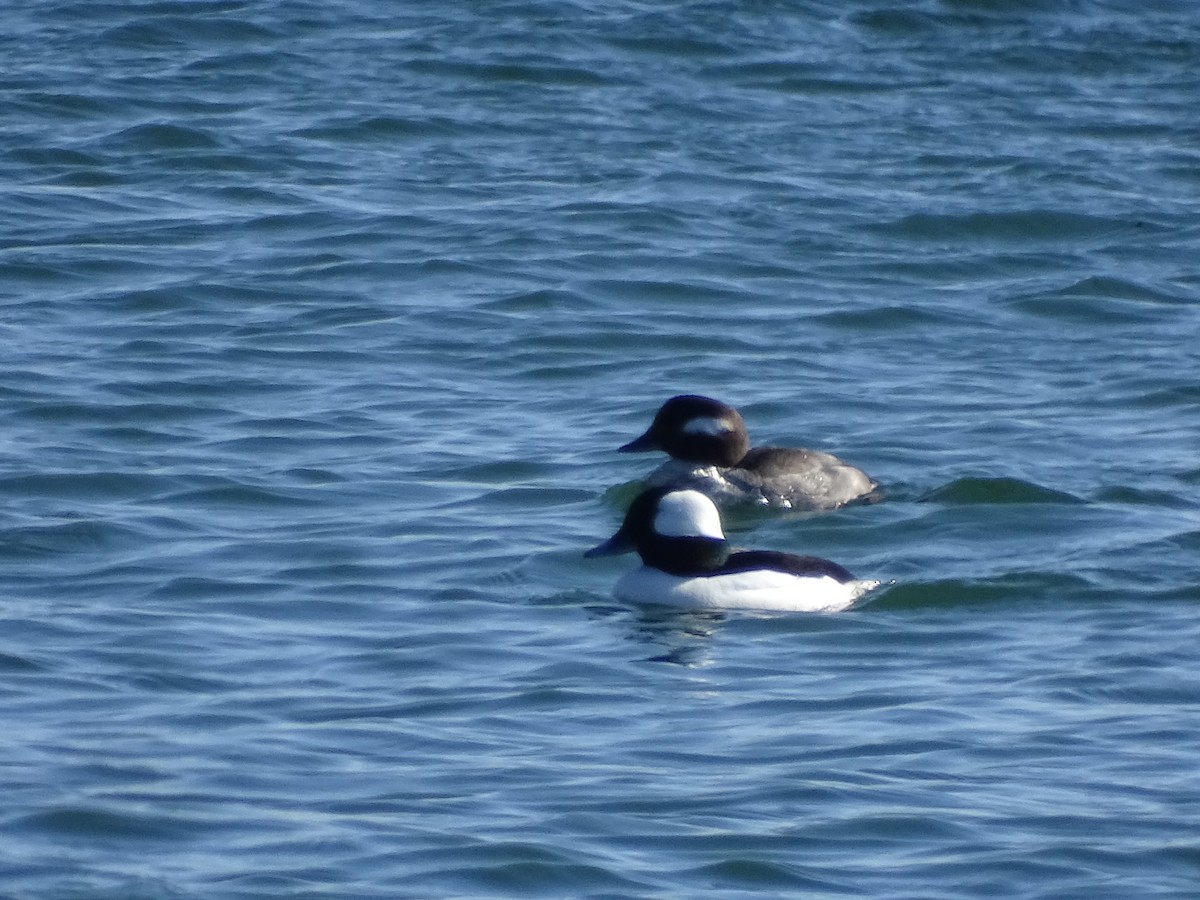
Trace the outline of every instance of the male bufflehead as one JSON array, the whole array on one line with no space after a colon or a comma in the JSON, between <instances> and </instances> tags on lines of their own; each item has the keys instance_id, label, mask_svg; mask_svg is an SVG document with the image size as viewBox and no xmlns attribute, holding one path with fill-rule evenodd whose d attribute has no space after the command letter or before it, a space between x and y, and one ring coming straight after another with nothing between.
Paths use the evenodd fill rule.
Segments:
<instances>
[{"instance_id":1,"label":"male bufflehead","mask_svg":"<svg viewBox=\"0 0 1200 900\"><path fill-rule=\"evenodd\" d=\"M613 591L618 598L635 603L666 605L691 609L747 609L767 611L835 611L845 609L881 583L877 581L859 580L844 568L828 560L773 551L732 551L725 539L717 507L708 496L696 490L663 487L646 490L633 501L618 531L606 542L584 553L588 558L637 551L644 565L620 578Z\"/></svg>"},{"instance_id":2,"label":"male bufflehead","mask_svg":"<svg viewBox=\"0 0 1200 900\"><path fill-rule=\"evenodd\" d=\"M619 452L665 451L673 458L648 475L646 483L651 486L695 487L722 504L745 502L801 510L831 510L857 500L875 499L877 484L862 471L827 453L806 449L770 447L751 448L743 418L733 407L704 396L684 395L671 398L662 405L645 433L619 448Z\"/></svg>"}]
</instances>

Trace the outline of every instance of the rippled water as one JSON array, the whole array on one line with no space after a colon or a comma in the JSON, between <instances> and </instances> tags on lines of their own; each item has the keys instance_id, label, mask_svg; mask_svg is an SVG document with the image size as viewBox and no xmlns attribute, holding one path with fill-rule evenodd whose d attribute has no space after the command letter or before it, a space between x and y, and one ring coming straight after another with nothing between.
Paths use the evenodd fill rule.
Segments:
<instances>
[{"instance_id":1,"label":"rippled water","mask_svg":"<svg viewBox=\"0 0 1200 900\"><path fill-rule=\"evenodd\" d=\"M1200 119L1200 12L1191 2L712 3L78 2L57 0L9 10L0 43L0 549L1 893L6 897L195 897L1194 896L1200 873L1200 461ZM887 502L815 517L736 514L728 524L741 544L825 555L892 587L845 615L662 615L614 603L609 589L630 562L580 559L613 525L652 458L615 455L668 395L705 391L739 405L756 440L830 448L884 483Z\"/></svg>"}]
</instances>

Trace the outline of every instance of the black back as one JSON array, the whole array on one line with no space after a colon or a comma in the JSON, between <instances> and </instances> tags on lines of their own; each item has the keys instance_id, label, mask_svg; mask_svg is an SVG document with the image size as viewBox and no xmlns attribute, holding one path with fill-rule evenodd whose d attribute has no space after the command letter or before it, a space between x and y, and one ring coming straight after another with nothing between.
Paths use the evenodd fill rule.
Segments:
<instances>
[{"instance_id":1,"label":"black back","mask_svg":"<svg viewBox=\"0 0 1200 900\"><path fill-rule=\"evenodd\" d=\"M845 568L829 560L811 556L804 556L775 551L759 550L732 552L720 567L709 574L730 574L754 570L769 569L803 577L828 576L842 584L854 580L854 576Z\"/></svg>"}]
</instances>

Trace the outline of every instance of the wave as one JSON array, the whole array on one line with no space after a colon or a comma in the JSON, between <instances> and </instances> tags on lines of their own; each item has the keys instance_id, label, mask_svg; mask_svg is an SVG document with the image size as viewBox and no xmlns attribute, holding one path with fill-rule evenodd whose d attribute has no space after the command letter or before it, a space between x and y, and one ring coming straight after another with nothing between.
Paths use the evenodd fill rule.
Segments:
<instances>
[{"instance_id":1,"label":"wave","mask_svg":"<svg viewBox=\"0 0 1200 900\"><path fill-rule=\"evenodd\" d=\"M1043 245L1048 242L1069 243L1083 239L1144 230L1146 226L1142 222L1107 216L1096 216L1045 209L976 212L964 214L940 214L918 213L905 216L897 220L878 224L870 229L890 236L918 241L969 243L980 239L1015 243Z\"/></svg>"}]
</instances>

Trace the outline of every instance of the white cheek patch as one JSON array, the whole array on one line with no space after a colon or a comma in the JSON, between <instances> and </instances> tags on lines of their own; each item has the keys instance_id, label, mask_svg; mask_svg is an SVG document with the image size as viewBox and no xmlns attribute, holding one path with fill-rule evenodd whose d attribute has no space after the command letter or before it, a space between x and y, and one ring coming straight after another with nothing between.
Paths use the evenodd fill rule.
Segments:
<instances>
[{"instance_id":1,"label":"white cheek patch","mask_svg":"<svg viewBox=\"0 0 1200 900\"><path fill-rule=\"evenodd\" d=\"M672 537L702 537L724 540L724 535L718 510L714 503L702 493L692 490L671 492L660 499L654 521L654 531L660 535Z\"/></svg>"},{"instance_id":2,"label":"white cheek patch","mask_svg":"<svg viewBox=\"0 0 1200 900\"><path fill-rule=\"evenodd\" d=\"M710 436L718 436L728 433L733 430L727 422L721 419L709 417L698 417L689 420L683 425L681 431L686 434Z\"/></svg>"}]
</instances>

